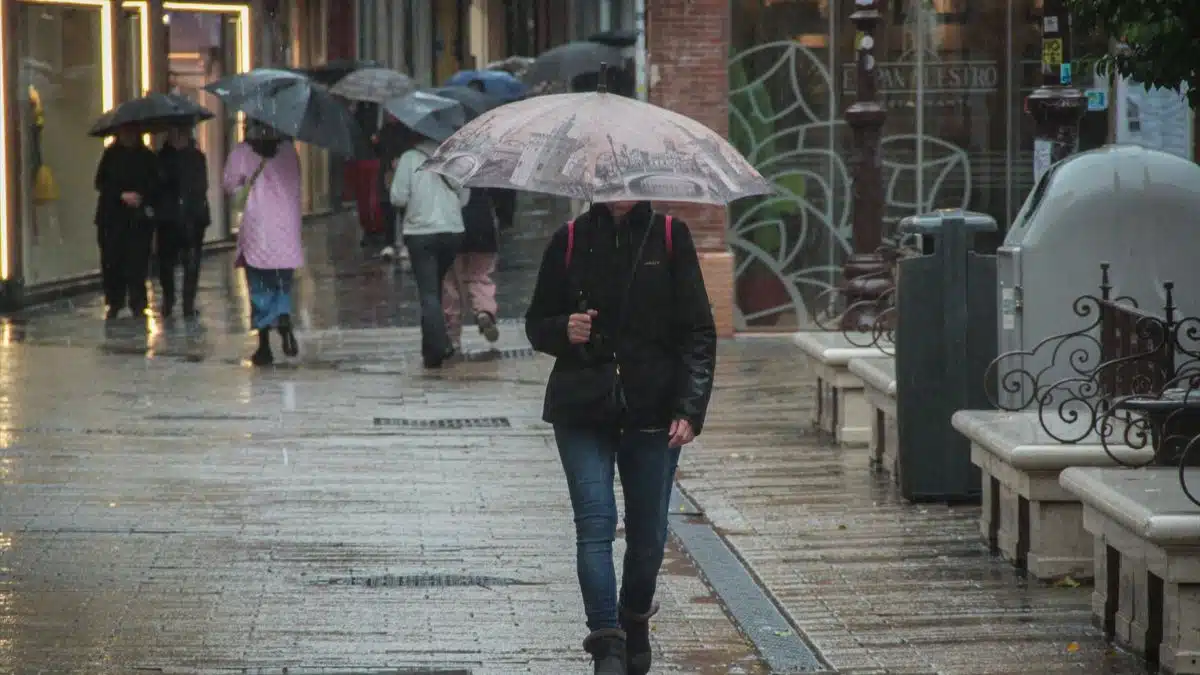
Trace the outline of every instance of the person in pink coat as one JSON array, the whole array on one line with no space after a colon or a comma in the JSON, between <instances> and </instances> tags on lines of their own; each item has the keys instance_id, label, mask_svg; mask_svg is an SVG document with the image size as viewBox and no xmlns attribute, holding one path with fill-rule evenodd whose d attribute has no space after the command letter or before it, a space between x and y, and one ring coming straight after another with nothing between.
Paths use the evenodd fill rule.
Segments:
<instances>
[{"instance_id":1,"label":"person in pink coat","mask_svg":"<svg viewBox=\"0 0 1200 675\"><path fill-rule=\"evenodd\" d=\"M235 147L227 160L223 178L223 187L227 193L234 194L248 190L241 218L237 244L237 265L244 267L250 293L252 326L258 335L258 347L250 359L255 366L264 366L274 362L269 335L273 327L279 332L284 353L289 356L298 355L298 345L292 325L292 289L295 272L304 262L301 234L301 178L299 158L292 141L263 125L252 123L247 126L246 140Z\"/></svg>"}]
</instances>

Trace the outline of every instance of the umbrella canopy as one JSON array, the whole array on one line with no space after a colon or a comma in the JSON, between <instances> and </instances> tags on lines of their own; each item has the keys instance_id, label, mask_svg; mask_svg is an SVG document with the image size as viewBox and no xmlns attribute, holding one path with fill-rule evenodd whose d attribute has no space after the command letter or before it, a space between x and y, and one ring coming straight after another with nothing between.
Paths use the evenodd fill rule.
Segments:
<instances>
[{"instance_id":1,"label":"umbrella canopy","mask_svg":"<svg viewBox=\"0 0 1200 675\"><path fill-rule=\"evenodd\" d=\"M246 73L231 75L205 86L206 90L220 97L227 106L292 138L325 148L347 157L368 156L371 151L359 126L347 108L322 86L295 72L270 69L257 69Z\"/></svg>"},{"instance_id":2,"label":"umbrella canopy","mask_svg":"<svg viewBox=\"0 0 1200 675\"><path fill-rule=\"evenodd\" d=\"M635 46L638 38L638 31L630 29L614 29L593 34L587 38L587 41L611 46L619 48L625 48Z\"/></svg>"},{"instance_id":3,"label":"umbrella canopy","mask_svg":"<svg viewBox=\"0 0 1200 675\"><path fill-rule=\"evenodd\" d=\"M530 87L549 82L569 83L578 76L590 73L599 72L604 64L619 64L623 62L623 56L620 50L614 47L594 42L571 42L546 51L535 60L522 77L522 81Z\"/></svg>"},{"instance_id":4,"label":"umbrella canopy","mask_svg":"<svg viewBox=\"0 0 1200 675\"><path fill-rule=\"evenodd\" d=\"M353 72L367 68L383 68L383 64L370 60L337 59L320 65L311 67L290 69L290 70L308 77L314 81L327 86L331 86Z\"/></svg>"},{"instance_id":5,"label":"umbrella canopy","mask_svg":"<svg viewBox=\"0 0 1200 675\"><path fill-rule=\"evenodd\" d=\"M503 102L509 102L520 99L526 94L528 89L517 77L510 73L502 70L465 70L457 73L447 81L447 86L455 86L468 87L473 81L479 81L483 88L484 93Z\"/></svg>"},{"instance_id":6,"label":"umbrella canopy","mask_svg":"<svg viewBox=\"0 0 1200 675\"><path fill-rule=\"evenodd\" d=\"M378 103L407 94L416 88L414 83L407 75L391 69L373 67L355 70L339 80L331 89L331 93L351 100Z\"/></svg>"},{"instance_id":7,"label":"umbrella canopy","mask_svg":"<svg viewBox=\"0 0 1200 675\"><path fill-rule=\"evenodd\" d=\"M151 93L145 96L125 102L110 110L99 117L88 132L89 136L102 137L114 135L120 127L132 127L142 132L150 132L162 130L174 126L191 125L214 116L212 112L187 98L172 94Z\"/></svg>"},{"instance_id":8,"label":"umbrella canopy","mask_svg":"<svg viewBox=\"0 0 1200 675\"><path fill-rule=\"evenodd\" d=\"M773 187L720 135L688 117L646 103L607 93L546 95L512 103L484 114L447 139L425 166L471 187L503 188L545 193L598 202L654 200L717 204L726 204L742 197L774 193Z\"/></svg>"},{"instance_id":9,"label":"umbrella canopy","mask_svg":"<svg viewBox=\"0 0 1200 675\"><path fill-rule=\"evenodd\" d=\"M468 119L472 119L502 104L500 100L486 94L464 86L447 86L428 90L434 95L453 100L461 104Z\"/></svg>"},{"instance_id":10,"label":"umbrella canopy","mask_svg":"<svg viewBox=\"0 0 1200 675\"><path fill-rule=\"evenodd\" d=\"M441 142L448 138L465 123L466 114L462 104L455 100L436 95L426 91L417 91L404 96L386 101L383 105L385 110L402 124L422 135L435 141Z\"/></svg>"}]
</instances>

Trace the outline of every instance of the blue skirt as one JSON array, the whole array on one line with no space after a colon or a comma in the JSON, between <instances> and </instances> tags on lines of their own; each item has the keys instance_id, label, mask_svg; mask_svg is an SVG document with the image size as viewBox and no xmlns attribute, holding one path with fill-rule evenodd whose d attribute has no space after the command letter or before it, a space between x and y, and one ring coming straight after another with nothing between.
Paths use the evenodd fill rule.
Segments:
<instances>
[{"instance_id":1,"label":"blue skirt","mask_svg":"<svg viewBox=\"0 0 1200 675\"><path fill-rule=\"evenodd\" d=\"M275 326L282 315L291 315L292 309L291 297L294 275L294 269L263 269L246 266L245 271L250 293L252 327L257 330L268 329Z\"/></svg>"}]
</instances>

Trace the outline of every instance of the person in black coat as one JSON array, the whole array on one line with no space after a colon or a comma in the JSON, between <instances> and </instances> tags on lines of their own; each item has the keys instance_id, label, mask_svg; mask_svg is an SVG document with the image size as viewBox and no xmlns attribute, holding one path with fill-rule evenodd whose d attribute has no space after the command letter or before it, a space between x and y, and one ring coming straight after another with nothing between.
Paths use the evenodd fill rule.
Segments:
<instances>
[{"instance_id":1,"label":"person in black coat","mask_svg":"<svg viewBox=\"0 0 1200 675\"><path fill-rule=\"evenodd\" d=\"M525 323L526 333L535 350L557 357L546 390L542 419L552 424L574 511L577 536L577 568L590 633L583 644L594 659L596 674L648 673L651 660L648 620L658 609L653 599L666 541L668 501L681 448L702 431L712 389L716 358L716 330L695 246L686 224L654 212L648 202L597 205L555 234L544 255ZM626 548L622 586L618 593L611 556L618 512L613 488L614 469L619 472L625 500Z\"/></svg>"},{"instance_id":2,"label":"person in black coat","mask_svg":"<svg viewBox=\"0 0 1200 675\"><path fill-rule=\"evenodd\" d=\"M146 283L154 232L154 209L162 181L158 160L154 152L143 144L140 129L126 127L118 130L115 142L104 150L96 171L94 185L99 194L94 220L97 230L108 319L116 318L127 305L135 317L144 314L147 307Z\"/></svg>"},{"instance_id":3,"label":"person in black coat","mask_svg":"<svg viewBox=\"0 0 1200 675\"><path fill-rule=\"evenodd\" d=\"M158 268L162 292L162 313L165 318L171 316L176 302L176 267L183 266L183 315L189 318L197 316L196 302L203 244L207 227L212 223L208 197L208 168L205 155L198 147L192 135L192 126L172 128L158 153L164 181L160 195L157 225L158 249Z\"/></svg>"}]
</instances>

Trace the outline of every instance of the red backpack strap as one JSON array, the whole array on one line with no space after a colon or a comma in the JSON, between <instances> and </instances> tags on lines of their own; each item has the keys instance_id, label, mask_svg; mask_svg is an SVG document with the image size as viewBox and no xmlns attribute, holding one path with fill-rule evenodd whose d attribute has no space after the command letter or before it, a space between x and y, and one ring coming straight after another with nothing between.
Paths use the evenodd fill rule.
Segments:
<instances>
[{"instance_id":1,"label":"red backpack strap","mask_svg":"<svg viewBox=\"0 0 1200 675\"><path fill-rule=\"evenodd\" d=\"M565 256L565 266L569 268L572 260L575 232L575 220L570 220L567 225L567 244Z\"/></svg>"},{"instance_id":2,"label":"red backpack strap","mask_svg":"<svg viewBox=\"0 0 1200 675\"><path fill-rule=\"evenodd\" d=\"M673 235L672 228L673 216L669 215L665 215L665 239L666 249L668 257L671 257L673 250Z\"/></svg>"}]
</instances>

